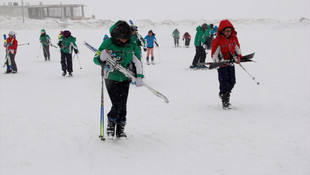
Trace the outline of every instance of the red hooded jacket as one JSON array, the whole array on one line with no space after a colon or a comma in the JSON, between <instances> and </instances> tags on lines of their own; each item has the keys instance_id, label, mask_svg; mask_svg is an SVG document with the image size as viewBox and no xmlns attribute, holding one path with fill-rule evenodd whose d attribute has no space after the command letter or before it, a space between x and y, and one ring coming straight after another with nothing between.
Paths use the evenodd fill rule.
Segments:
<instances>
[{"instance_id":1,"label":"red hooded jacket","mask_svg":"<svg viewBox=\"0 0 310 175\"><path fill-rule=\"evenodd\" d=\"M217 33L217 37L213 40L212 45L212 50L211 55L213 59L214 54L218 48L219 46L220 48L220 50L225 61L230 59L230 54L228 53L234 54L236 50L236 44L240 49L240 45L238 39L236 35L236 32L233 26L229 20L222 20L220 23L219 28ZM227 28L225 27L231 27L232 29L231 36L228 38L227 38L221 33L223 29Z\"/></svg>"},{"instance_id":2,"label":"red hooded jacket","mask_svg":"<svg viewBox=\"0 0 310 175\"><path fill-rule=\"evenodd\" d=\"M14 54L18 53L17 52L18 41L16 40L16 36L13 41L12 43L12 39L14 39L12 37L8 37L6 41L7 44L9 44L8 49L8 51L13 50L14 50Z\"/></svg>"}]
</instances>

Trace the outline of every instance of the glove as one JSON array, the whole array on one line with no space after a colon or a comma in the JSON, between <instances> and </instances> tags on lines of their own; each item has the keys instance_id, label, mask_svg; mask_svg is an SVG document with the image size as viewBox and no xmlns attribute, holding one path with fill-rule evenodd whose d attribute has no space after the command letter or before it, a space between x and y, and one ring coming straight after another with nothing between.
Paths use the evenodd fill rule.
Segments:
<instances>
[{"instance_id":1,"label":"glove","mask_svg":"<svg viewBox=\"0 0 310 175\"><path fill-rule=\"evenodd\" d=\"M213 57L213 60L216 62L220 62L219 57Z\"/></svg>"},{"instance_id":2,"label":"glove","mask_svg":"<svg viewBox=\"0 0 310 175\"><path fill-rule=\"evenodd\" d=\"M136 86L139 87L143 86L143 81L141 77L137 77L136 80Z\"/></svg>"},{"instance_id":3,"label":"glove","mask_svg":"<svg viewBox=\"0 0 310 175\"><path fill-rule=\"evenodd\" d=\"M15 51L11 49L8 51L10 54L14 54L15 52Z\"/></svg>"},{"instance_id":4,"label":"glove","mask_svg":"<svg viewBox=\"0 0 310 175\"><path fill-rule=\"evenodd\" d=\"M144 52L148 51L147 50L147 48L143 48Z\"/></svg>"},{"instance_id":5,"label":"glove","mask_svg":"<svg viewBox=\"0 0 310 175\"><path fill-rule=\"evenodd\" d=\"M242 57L241 53L240 55L239 55L235 58L235 62L238 64L240 64Z\"/></svg>"},{"instance_id":6,"label":"glove","mask_svg":"<svg viewBox=\"0 0 310 175\"><path fill-rule=\"evenodd\" d=\"M75 54L78 54L79 52L79 50L78 49L74 49Z\"/></svg>"},{"instance_id":7,"label":"glove","mask_svg":"<svg viewBox=\"0 0 310 175\"><path fill-rule=\"evenodd\" d=\"M103 50L100 55L100 59L102 63L103 62L107 60L108 58L112 58L111 57L107 50Z\"/></svg>"}]
</instances>

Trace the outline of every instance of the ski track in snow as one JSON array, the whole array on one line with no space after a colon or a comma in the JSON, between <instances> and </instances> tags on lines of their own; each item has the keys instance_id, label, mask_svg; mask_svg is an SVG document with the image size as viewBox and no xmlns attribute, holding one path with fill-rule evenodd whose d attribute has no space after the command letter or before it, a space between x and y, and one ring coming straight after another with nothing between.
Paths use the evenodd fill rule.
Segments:
<instances>
[{"instance_id":1,"label":"ski track in snow","mask_svg":"<svg viewBox=\"0 0 310 175\"><path fill-rule=\"evenodd\" d=\"M237 83L231 96L232 110L223 110L218 95L217 70L204 70L190 71L189 67L195 54L194 41L196 25L190 23L170 25L139 26L139 32L144 37L151 28L156 34L160 47L154 49L156 65L146 65L144 60L145 82L169 98L171 103L167 104L142 87L138 88L132 85L129 94L126 132L129 138L125 140L107 140L103 142L99 140L100 98L101 79L99 67L92 62L93 53L82 44L84 40L97 48L101 45L104 34L108 33L108 27L97 29L85 29L84 25L68 28L76 38L80 52L79 57L83 69L79 69L78 59L73 59L74 70L73 77L61 77L59 49L51 48L51 62L45 62L41 50L37 59L40 29L44 27L55 45L60 28L45 28L45 23L35 29L28 24L29 28L16 28L18 43L30 43L30 46L19 46L16 58L18 74L0 74L0 175L41 174L49 175L86 174L96 175L109 174L119 175L128 174L169 175L175 174L216 175L238 174L247 175L287 175L296 174L303 175L310 174L310 77L309 24L274 24L249 21L243 23L233 22L237 31L243 54L256 53L254 59L258 63L244 63L243 66L262 84L258 86L240 67L236 66ZM187 31L192 35L191 48L184 48L184 42L180 40L181 48L173 48L172 32L177 27L182 35ZM110 110L111 104L108 95L105 90L105 114ZM7 33L10 29L0 28L0 34ZM2 47L0 62L4 62L4 51ZM206 61L211 61L209 50ZM1 73L6 70L1 67Z\"/></svg>"}]
</instances>

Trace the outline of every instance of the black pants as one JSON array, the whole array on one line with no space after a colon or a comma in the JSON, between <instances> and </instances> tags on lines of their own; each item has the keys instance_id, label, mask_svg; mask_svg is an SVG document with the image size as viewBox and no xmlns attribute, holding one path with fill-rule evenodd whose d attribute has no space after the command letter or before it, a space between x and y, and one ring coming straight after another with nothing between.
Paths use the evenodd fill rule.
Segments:
<instances>
[{"instance_id":1,"label":"black pants","mask_svg":"<svg viewBox=\"0 0 310 175\"><path fill-rule=\"evenodd\" d=\"M192 64L193 65L197 66L198 61L200 63L204 63L206 58L206 54L205 49L201 46L195 46L196 48L196 53L194 58Z\"/></svg>"},{"instance_id":2,"label":"black pants","mask_svg":"<svg viewBox=\"0 0 310 175\"><path fill-rule=\"evenodd\" d=\"M174 42L175 46L179 46L179 38L175 38L174 36Z\"/></svg>"},{"instance_id":3,"label":"black pants","mask_svg":"<svg viewBox=\"0 0 310 175\"><path fill-rule=\"evenodd\" d=\"M109 120L113 121L119 124L126 124L127 104L128 95L129 89L130 81L127 81L121 82L105 79L105 82L108 93L112 103L112 107L110 111L107 115Z\"/></svg>"},{"instance_id":4,"label":"black pants","mask_svg":"<svg viewBox=\"0 0 310 175\"><path fill-rule=\"evenodd\" d=\"M6 62L7 70L6 71L7 73L12 71L12 70L16 72L17 72L17 66L15 60L15 54L8 54L8 60L9 58L11 63L11 69L9 65L9 60Z\"/></svg>"},{"instance_id":5,"label":"black pants","mask_svg":"<svg viewBox=\"0 0 310 175\"><path fill-rule=\"evenodd\" d=\"M208 50L212 49L211 48L212 41L212 37L210 36L211 37L206 37L206 45Z\"/></svg>"},{"instance_id":6,"label":"black pants","mask_svg":"<svg viewBox=\"0 0 310 175\"><path fill-rule=\"evenodd\" d=\"M50 56L49 45L43 45L43 53L45 58L45 62L47 60L50 60Z\"/></svg>"},{"instance_id":7,"label":"black pants","mask_svg":"<svg viewBox=\"0 0 310 175\"><path fill-rule=\"evenodd\" d=\"M233 66L226 66L218 69L218 78L220 85L220 94L223 94L230 93L232 89L233 89L236 82L235 71L235 67Z\"/></svg>"},{"instance_id":8,"label":"black pants","mask_svg":"<svg viewBox=\"0 0 310 175\"><path fill-rule=\"evenodd\" d=\"M60 61L62 68L62 70L66 72L66 71L70 73L73 72L72 59L72 54L61 52L61 63Z\"/></svg>"},{"instance_id":9,"label":"black pants","mask_svg":"<svg viewBox=\"0 0 310 175\"><path fill-rule=\"evenodd\" d=\"M189 46L190 44L190 40L191 39L187 38L185 40L185 46Z\"/></svg>"}]
</instances>

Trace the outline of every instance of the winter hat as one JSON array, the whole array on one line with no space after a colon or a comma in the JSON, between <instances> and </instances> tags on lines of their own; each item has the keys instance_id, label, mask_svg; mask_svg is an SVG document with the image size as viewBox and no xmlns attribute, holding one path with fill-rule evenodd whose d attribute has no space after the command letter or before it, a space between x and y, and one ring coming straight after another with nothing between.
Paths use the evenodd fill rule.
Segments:
<instances>
[{"instance_id":1,"label":"winter hat","mask_svg":"<svg viewBox=\"0 0 310 175\"><path fill-rule=\"evenodd\" d=\"M130 27L127 22L123 21L119 20L121 21L118 21L113 27L115 28L112 28L111 33L111 37L113 37L115 39L128 39L128 41L131 37L132 33L131 27Z\"/></svg>"},{"instance_id":2,"label":"winter hat","mask_svg":"<svg viewBox=\"0 0 310 175\"><path fill-rule=\"evenodd\" d=\"M214 24L210 24L210 28L213 29L214 28Z\"/></svg>"},{"instance_id":3,"label":"winter hat","mask_svg":"<svg viewBox=\"0 0 310 175\"><path fill-rule=\"evenodd\" d=\"M46 34L46 33L45 29L42 29L41 32L41 34Z\"/></svg>"},{"instance_id":4,"label":"winter hat","mask_svg":"<svg viewBox=\"0 0 310 175\"><path fill-rule=\"evenodd\" d=\"M71 36L71 32L67 30L66 29L63 33L63 37L65 38L69 38Z\"/></svg>"},{"instance_id":5,"label":"winter hat","mask_svg":"<svg viewBox=\"0 0 310 175\"><path fill-rule=\"evenodd\" d=\"M201 27L203 30L208 29L208 25L205 23L204 24L203 23Z\"/></svg>"},{"instance_id":6,"label":"winter hat","mask_svg":"<svg viewBox=\"0 0 310 175\"><path fill-rule=\"evenodd\" d=\"M11 36L18 34L16 32L12 31L11 32L10 30L9 35L13 35Z\"/></svg>"},{"instance_id":7,"label":"winter hat","mask_svg":"<svg viewBox=\"0 0 310 175\"><path fill-rule=\"evenodd\" d=\"M138 27L136 26L131 26L132 31L138 31Z\"/></svg>"}]
</instances>

